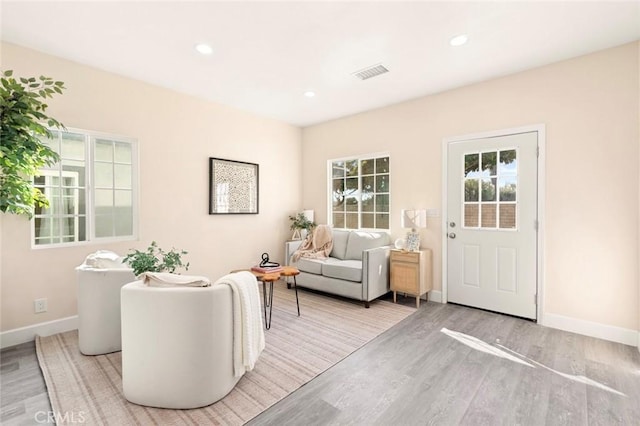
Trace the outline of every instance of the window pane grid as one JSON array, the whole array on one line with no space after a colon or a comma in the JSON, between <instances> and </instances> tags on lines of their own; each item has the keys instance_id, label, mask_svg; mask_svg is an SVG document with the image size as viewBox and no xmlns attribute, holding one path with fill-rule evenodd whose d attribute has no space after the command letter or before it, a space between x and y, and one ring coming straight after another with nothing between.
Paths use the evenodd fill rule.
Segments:
<instances>
[{"instance_id":1,"label":"window pane grid","mask_svg":"<svg viewBox=\"0 0 640 426\"><path fill-rule=\"evenodd\" d=\"M42 141L60 155L60 162L41 169L41 176L34 177L34 186L42 191L50 202L49 208L36 208L33 222L33 243L37 246L79 242L101 237L134 237L133 223L134 179L135 161L132 142L118 139L96 137L89 132L51 130L53 137ZM96 174L102 166L101 182L97 182ZM101 191L111 193L107 198L98 196ZM101 220L106 232L96 229ZM91 198L88 193L90 187L92 192Z\"/></svg>"},{"instance_id":2,"label":"window pane grid","mask_svg":"<svg viewBox=\"0 0 640 426\"><path fill-rule=\"evenodd\" d=\"M516 229L517 219L517 150L513 149L464 154L463 159L462 195L463 225L466 228L507 230Z\"/></svg>"},{"instance_id":3,"label":"window pane grid","mask_svg":"<svg viewBox=\"0 0 640 426\"><path fill-rule=\"evenodd\" d=\"M116 237L130 235L133 231L133 208L132 204L133 198L132 192L133 170L131 162L132 156L131 149L121 143L111 140L95 139L96 154L94 174L95 186L95 238Z\"/></svg>"},{"instance_id":4,"label":"window pane grid","mask_svg":"<svg viewBox=\"0 0 640 426\"><path fill-rule=\"evenodd\" d=\"M335 228L358 229L389 229L389 157L364 157L360 159L338 160L330 162L331 166L331 198L330 217Z\"/></svg>"}]
</instances>

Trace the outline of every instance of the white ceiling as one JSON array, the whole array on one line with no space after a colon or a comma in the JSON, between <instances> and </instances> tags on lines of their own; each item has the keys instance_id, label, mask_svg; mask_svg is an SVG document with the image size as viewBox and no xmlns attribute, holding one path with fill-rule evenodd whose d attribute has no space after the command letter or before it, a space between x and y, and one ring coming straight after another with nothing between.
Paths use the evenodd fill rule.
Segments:
<instances>
[{"instance_id":1,"label":"white ceiling","mask_svg":"<svg viewBox=\"0 0 640 426\"><path fill-rule=\"evenodd\" d=\"M92 2L15 2L2 0L2 40L35 49L119 74L301 126L305 126L539 66L640 39L640 2L395 2L243 2L182 1ZM379 63L384 64L391 72L369 80L359 81L351 73ZM448 39L461 33L469 34L469 42L461 47L451 47ZM210 43L215 52L205 57L193 49L198 42ZM311 89L318 94L312 99L302 95Z\"/></svg>"}]
</instances>

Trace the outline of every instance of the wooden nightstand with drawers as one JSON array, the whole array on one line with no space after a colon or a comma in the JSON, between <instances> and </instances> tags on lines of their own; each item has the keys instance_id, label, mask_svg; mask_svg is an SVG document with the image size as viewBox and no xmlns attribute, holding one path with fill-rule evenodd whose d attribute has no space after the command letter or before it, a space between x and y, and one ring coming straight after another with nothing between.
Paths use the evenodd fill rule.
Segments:
<instances>
[{"instance_id":1,"label":"wooden nightstand with drawers","mask_svg":"<svg viewBox=\"0 0 640 426\"><path fill-rule=\"evenodd\" d=\"M390 259L390 287L394 294L394 303L396 303L396 293L405 293L416 297L416 307L420 306L420 297L432 289L432 253L430 249L425 249L413 252L398 250L391 250Z\"/></svg>"}]
</instances>

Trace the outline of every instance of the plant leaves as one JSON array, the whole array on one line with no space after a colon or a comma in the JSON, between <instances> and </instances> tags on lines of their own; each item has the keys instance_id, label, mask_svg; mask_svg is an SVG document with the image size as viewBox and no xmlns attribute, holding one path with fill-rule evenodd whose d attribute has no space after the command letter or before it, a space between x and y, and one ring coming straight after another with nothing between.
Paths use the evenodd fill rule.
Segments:
<instances>
[{"instance_id":1,"label":"plant leaves","mask_svg":"<svg viewBox=\"0 0 640 426\"><path fill-rule=\"evenodd\" d=\"M0 92L0 113L2 117L0 129L0 211L33 217L35 207L48 207L48 202L41 191L33 186L32 178L44 165L52 165L59 161L58 154L45 145L39 137L50 136L50 131L41 123L45 122L51 127L64 129L63 125L56 120L43 114L48 105L41 101L55 93L59 94L64 87L62 83L50 89L52 78L40 76L39 83L35 77L26 78L22 77L17 79L12 77L13 70L5 70L2 74Z\"/></svg>"}]
</instances>

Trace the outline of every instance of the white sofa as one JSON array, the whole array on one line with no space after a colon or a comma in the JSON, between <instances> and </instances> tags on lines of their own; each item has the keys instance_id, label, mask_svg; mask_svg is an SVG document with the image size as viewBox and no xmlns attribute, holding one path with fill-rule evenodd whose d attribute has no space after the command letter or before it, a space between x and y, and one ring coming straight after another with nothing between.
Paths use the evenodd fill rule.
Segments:
<instances>
[{"instance_id":1,"label":"white sofa","mask_svg":"<svg viewBox=\"0 0 640 426\"><path fill-rule=\"evenodd\" d=\"M297 278L297 285L308 288L362 301L365 307L369 308L369 302L389 292L389 270L390 236L384 232L374 232L339 230L333 230L333 248L328 259L319 259L301 258L296 262L292 262L291 257L303 241L287 241L285 248L285 264L299 268L300 274Z\"/></svg>"}]
</instances>

